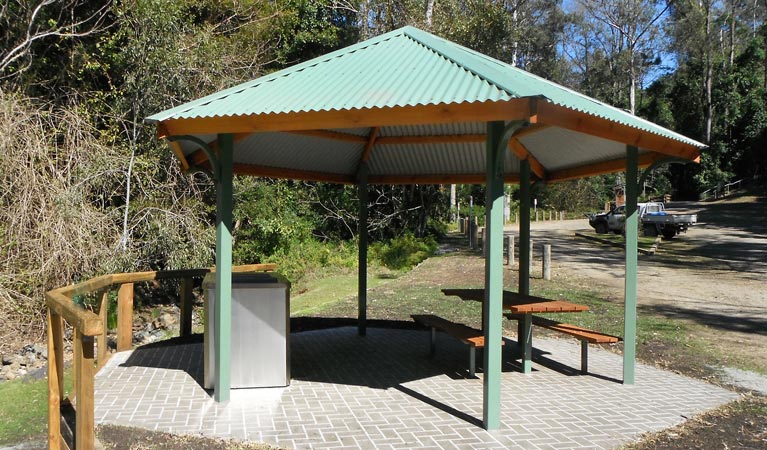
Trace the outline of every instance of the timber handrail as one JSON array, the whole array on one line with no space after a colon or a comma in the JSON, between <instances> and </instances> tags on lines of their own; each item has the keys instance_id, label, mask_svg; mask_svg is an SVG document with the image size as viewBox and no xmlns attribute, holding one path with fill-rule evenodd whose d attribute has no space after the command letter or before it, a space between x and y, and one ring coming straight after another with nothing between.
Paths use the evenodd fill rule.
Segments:
<instances>
[{"instance_id":1,"label":"timber handrail","mask_svg":"<svg viewBox=\"0 0 767 450\"><path fill-rule=\"evenodd\" d=\"M94 378L96 371L104 365L110 356L107 350L107 316L109 291L118 286L117 322L117 351L132 349L133 283L166 280L182 280L179 291L180 301L180 332L182 336L191 334L193 280L215 271L215 267L207 268L110 274L96 277L77 284L57 288L46 292L45 297L47 309L48 337L49 430L48 435L49 450L70 449L61 432L61 404L70 404L76 395L74 449L92 450L95 444L94 421ZM74 388L69 397L65 399L63 381L64 355L64 320L74 328L74 344ZM73 296L101 294L97 314L73 302ZM275 271L276 264L252 264L232 267L234 273ZM94 342L98 342L98 356L94 352Z\"/></svg>"}]
</instances>

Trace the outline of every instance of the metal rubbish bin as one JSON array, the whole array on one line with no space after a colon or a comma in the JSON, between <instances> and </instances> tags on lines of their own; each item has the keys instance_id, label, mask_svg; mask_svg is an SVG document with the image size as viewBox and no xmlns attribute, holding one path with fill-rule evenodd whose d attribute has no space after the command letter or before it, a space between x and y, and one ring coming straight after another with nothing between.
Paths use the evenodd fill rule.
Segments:
<instances>
[{"instance_id":1,"label":"metal rubbish bin","mask_svg":"<svg viewBox=\"0 0 767 450\"><path fill-rule=\"evenodd\" d=\"M231 388L275 387L289 385L290 375L290 362L289 345L290 323L289 305L290 283L282 277L273 273L241 274L237 273L232 275L231 367ZM215 381L215 324L216 282L215 273L210 273L205 278L202 286L205 293L204 370L204 385L206 389L213 389Z\"/></svg>"}]
</instances>

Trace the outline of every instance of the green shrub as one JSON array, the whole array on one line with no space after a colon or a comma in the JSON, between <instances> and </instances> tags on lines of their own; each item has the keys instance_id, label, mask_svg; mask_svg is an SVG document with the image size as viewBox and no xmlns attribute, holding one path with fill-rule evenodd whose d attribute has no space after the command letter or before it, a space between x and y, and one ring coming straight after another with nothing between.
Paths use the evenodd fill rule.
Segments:
<instances>
[{"instance_id":1,"label":"green shrub","mask_svg":"<svg viewBox=\"0 0 767 450\"><path fill-rule=\"evenodd\" d=\"M264 262L277 264L277 271L284 276L294 285L300 285L306 276L312 273L319 272L329 269L351 270L357 266L357 246L353 243L342 241L335 242L331 241L323 242L313 239L302 241L293 241L289 246L280 248L271 255L265 258Z\"/></svg>"},{"instance_id":2,"label":"green shrub","mask_svg":"<svg viewBox=\"0 0 767 450\"><path fill-rule=\"evenodd\" d=\"M406 270L418 264L430 256L434 254L438 246L436 240L430 236L423 238L417 238L409 232L404 235L393 239L387 242L374 243L371 247L371 255L386 267L393 270Z\"/></svg>"}]
</instances>

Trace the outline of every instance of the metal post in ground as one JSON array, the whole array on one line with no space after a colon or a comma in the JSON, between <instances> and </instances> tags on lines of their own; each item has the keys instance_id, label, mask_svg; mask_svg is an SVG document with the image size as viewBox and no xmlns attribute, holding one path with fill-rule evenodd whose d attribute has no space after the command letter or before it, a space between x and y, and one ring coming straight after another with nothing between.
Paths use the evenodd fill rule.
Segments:
<instances>
[{"instance_id":1,"label":"metal post in ground","mask_svg":"<svg viewBox=\"0 0 767 450\"><path fill-rule=\"evenodd\" d=\"M529 252L529 262L531 265L534 259L534 240L532 239L530 239Z\"/></svg>"},{"instance_id":2,"label":"metal post in ground","mask_svg":"<svg viewBox=\"0 0 767 450\"><path fill-rule=\"evenodd\" d=\"M542 273L544 280L551 280L551 245L546 243L543 247Z\"/></svg>"}]
</instances>

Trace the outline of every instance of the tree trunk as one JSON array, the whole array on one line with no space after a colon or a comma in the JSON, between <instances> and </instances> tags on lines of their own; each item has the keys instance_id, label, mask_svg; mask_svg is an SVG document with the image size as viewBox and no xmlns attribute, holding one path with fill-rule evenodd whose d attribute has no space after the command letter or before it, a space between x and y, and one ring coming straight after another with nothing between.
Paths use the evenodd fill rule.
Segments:
<instances>
[{"instance_id":1,"label":"tree trunk","mask_svg":"<svg viewBox=\"0 0 767 450\"><path fill-rule=\"evenodd\" d=\"M713 114L712 89L713 67L712 58L711 27L711 4L705 1L705 72L704 76L705 104L704 118L705 124L705 143L709 145L711 141Z\"/></svg>"},{"instance_id":2,"label":"tree trunk","mask_svg":"<svg viewBox=\"0 0 767 450\"><path fill-rule=\"evenodd\" d=\"M519 44L517 39L515 38L511 44L511 64L513 67L517 67L518 61L518 50ZM514 30L514 36L517 37L518 15L518 5L515 5L513 9L512 16L512 26Z\"/></svg>"},{"instance_id":3,"label":"tree trunk","mask_svg":"<svg viewBox=\"0 0 767 450\"><path fill-rule=\"evenodd\" d=\"M451 183L450 188L450 205L451 217L451 221L456 221L458 212L456 202L457 201L456 196L456 185Z\"/></svg>"}]
</instances>

